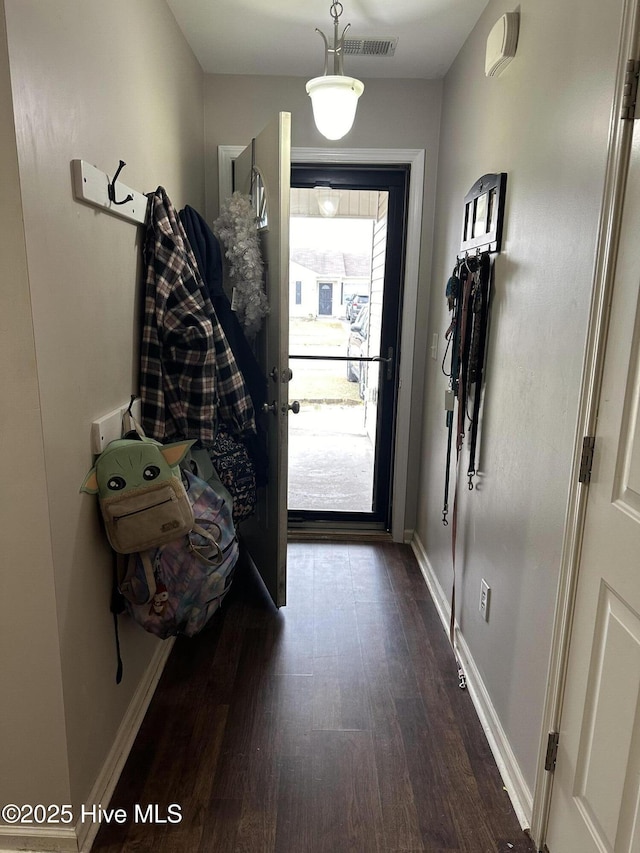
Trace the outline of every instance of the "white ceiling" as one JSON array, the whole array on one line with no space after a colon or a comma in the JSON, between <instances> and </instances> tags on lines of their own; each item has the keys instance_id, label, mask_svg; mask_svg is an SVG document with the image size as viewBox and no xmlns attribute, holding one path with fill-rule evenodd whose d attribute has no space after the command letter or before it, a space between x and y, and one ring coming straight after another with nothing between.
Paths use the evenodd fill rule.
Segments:
<instances>
[{"instance_id":1,"label":"white ceiling","mask_svg":"<svg viewBox=\"0 0 640 853\"><path fill-rule=\"evenodd\" d=\"M331 0L293 0L289 4L278 0L167 0L180 27L205 72L223 74L258 74L312 77L323 74L324 50L322 39L315 31L316 27L323 31L331 44L333 40L333 20L330 13ZM444 75L487 4L487 0L345 0L344 10L340 18L340 34L346 24L350 23L349 37L399 37L394 57L347 56L345 60L344 73L365 80L369 78L438 78Z\"/></svg>"}]
</instances>

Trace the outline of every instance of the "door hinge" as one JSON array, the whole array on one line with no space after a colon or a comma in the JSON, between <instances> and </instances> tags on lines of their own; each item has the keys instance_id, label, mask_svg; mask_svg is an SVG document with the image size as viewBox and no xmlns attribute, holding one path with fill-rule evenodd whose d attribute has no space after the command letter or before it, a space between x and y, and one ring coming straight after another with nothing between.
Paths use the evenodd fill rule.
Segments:
<instances>
[{"instance_id":1,"label":"door hinge","mask_svg":"<svg viewBox=\"0 0 640 853\"><path fill-rule=\"evenodd\" d=\"M579 482L585 484L590 483L593 460L595 444L595 436L585 436L583 439L583 443L579 477Z\"/></svg>"},{"instance_id":2,"label":"door hinge","mask_svg":"<svg viewBox=\"0 0 640 853\"><path fill-rule=\"evenodd\" d=\"M629 59L626 66L620 119L633 120L637 118L636 111L636 106L638 90L638 84L640 72L640 60Z\"/></svg>"},{"instance_id":3,"label":"door hinge","mask_svg":"<svg viewBox=\"0 0 640 853\"><path fill-rule=\"evenodd\" d=\"M548 742L545 763L545 770L549 772L554 772L556 764L557 758L559 739L559 732L550 732L548 736Z\"/></svg>"}]
</instances>

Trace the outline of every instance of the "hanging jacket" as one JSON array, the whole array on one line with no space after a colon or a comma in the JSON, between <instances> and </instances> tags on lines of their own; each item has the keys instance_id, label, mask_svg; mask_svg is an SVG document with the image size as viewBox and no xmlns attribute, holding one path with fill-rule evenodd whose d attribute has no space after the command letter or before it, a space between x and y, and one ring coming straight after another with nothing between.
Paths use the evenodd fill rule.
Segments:
<instances>
[{"instance_id":1,"label":"hanging jacket","mask_svg":"<svg viewBox=\"0 0 640 853\"><path fill-rule=\"evenodd\" d=\"M143 424L147 435L161 441L180 438L197 439L204 445L211 445L215 438L217 417L226 420L239 436L255 434L254 410L241 373L214 311L183 228L164 188L160 187L151 196L145 246L146 283L141 351L140 388Z\"/></svg>"},{"instance_id":2,"label":"hanging jacket","mask_svg":"<svg viewBox=\"0 0 640 853\"><path fill-rule=\"evenodd\" d=\"M200 214L189 205L179 212L180 218L217 318L222 327L240 370L253 403L254 411L259 412L267 399L267 380L244 333L236 314L232 309L230 301L223 288L223 260L219 241ZM268 463L265 432L259 428L256 436L244 436L244 442L255 466L258 485L266 484Z\"/></svg>"}]
</instances>

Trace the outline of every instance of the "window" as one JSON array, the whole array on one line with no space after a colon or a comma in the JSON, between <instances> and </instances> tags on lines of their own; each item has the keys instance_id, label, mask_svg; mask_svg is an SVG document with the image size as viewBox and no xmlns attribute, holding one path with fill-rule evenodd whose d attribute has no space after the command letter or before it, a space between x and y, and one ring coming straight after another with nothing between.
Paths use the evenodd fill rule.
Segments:
<instances>
[{"instance_id":1,"label":"window","mask_svg":"<svg viewBox=\"0 0 640 853\"><path fill-rule=\"evenodd\" d=\"M295 304L299 306L302 302L302 281L295 281Z\"/></svg>"}]
</instances>

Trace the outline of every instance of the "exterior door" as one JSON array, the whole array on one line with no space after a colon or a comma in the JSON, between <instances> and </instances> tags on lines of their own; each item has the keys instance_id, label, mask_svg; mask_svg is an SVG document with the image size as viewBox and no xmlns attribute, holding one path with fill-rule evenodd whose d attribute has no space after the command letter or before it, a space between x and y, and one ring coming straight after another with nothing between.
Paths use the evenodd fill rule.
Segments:
<instances>
[{"instance_id":1,"label":"exterior door","mask_svg":"<svg viewBox=\"0 0 640 853\"><path fill-rule=\"evenodd\" d=\"M333 311L333 287L332 283L324 282L320 282L318 286L319 290L318 295L318 299L319 303L318 310L319 315L327 316L331 316Z\"/></svg>"},{"instance_id":2,"label":"exterior door","mask_svg":"<svg viewBox=\"0 0 640 853\"><path fill-rule=\"evenodd\" d=\"M344 290L344 295L367 296L367 334L350 331L352 316L346 318L337 343L333 338L311 343L295 335L290 343L290 364L295 374L294 386L303 406L301 421L292 422L292 450L297 457L290 460L293 473L289 516L290 529L325 531L332 528L389 530L391 526L391 493L399 377L398 350L405 261L408 173L407 167L336 164L295 164L292 170L292 186L305 192L328 183L343 194L342 203L353 218L369 219L372 225L370 252L366 273L359 270L357 278L366 278ZM349 402L361 403L365 411L364 425L354 425L352 414L360 405L344 407L345 412L331 412L331 404L348 395L334 385L324 398L312 374L334 367L347 385L351 381L355 399L348 397ZM310 467L308 458L320 458L325 445L332 448L330 462ZM304 405L307 392L314 404L323 403L312 415ZM345 256L359 251L354 244L344 248ZM376 205L370 206L371 196L376 196ZM341 221L340 211L334 221Z\"/></svg>"},{"instance_id":3,"label":"exterior door","mask_svg":"<svg viewBox=\"0 0 640 853\"><path fill-rule=\"evenodd\" d=\"M640 601L640 238L640 122L636 122L623 218L599 408L594 463L590 486L572 632L558 753L546 842L550 853L640 852Z\"/></svg>"},{"instance_id":4,"label":"exterior door","mask_svg":"<svg viewBox=\"0 0 640 853\"><path fill-rule=\"evenodd\" d=\"M265 128L234 162L234 189L253 196L259 220L264 224L261 230L262 251L265 267L266 289L270 310L258 339L258 357L268 378L268 411L255 413L257 418L262 418L267 429L269 465L267 486L259 490L256 514L242 523L241 537L275 604L279 607L286 604L287 497L288 419L288 302L290 162L291 114L283 112Z\"/></svg>"}]
</instances>

